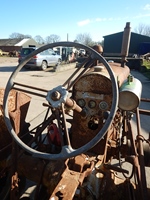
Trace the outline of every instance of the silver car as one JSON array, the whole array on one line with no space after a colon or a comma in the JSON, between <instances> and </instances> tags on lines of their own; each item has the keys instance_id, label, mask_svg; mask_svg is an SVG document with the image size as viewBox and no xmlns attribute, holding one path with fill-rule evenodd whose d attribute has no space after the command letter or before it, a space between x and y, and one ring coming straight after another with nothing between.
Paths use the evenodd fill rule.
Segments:
<instances>
[{"instance_id":1,"label":"silver car","mask_svg":"<svg viewBox=\"0 0 150 200\"><path fill-rule=\"evenodd\" d=\"M28 62L27 63L24 67L30 69L28 68L35 67L39 67L40 69L45 71L49 66L56 66L60 64L62 60L60 55L56 54L53 49L49 49L47 50L46 50L36 55ZM38 48L28 47L30 48L22 48L21 52L20 52L18 61L19 63L28 55L32 52Z\"/></svg>"}]
</instances>

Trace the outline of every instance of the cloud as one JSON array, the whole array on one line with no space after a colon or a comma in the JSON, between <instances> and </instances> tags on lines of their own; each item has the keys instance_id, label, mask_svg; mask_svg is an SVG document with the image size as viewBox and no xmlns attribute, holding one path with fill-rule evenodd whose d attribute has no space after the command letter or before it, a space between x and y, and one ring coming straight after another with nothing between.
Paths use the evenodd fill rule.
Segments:
<instances>
[{"instance_id":1,"label":"cloud","mask_svg":"<svg viewBox=\"0 0 150 200\"><path fill-rule=\"evenodd\" d=\"M139 18L150 17L150 13L148 14L140 14L136 16L132 17L135 18Z\"/></svg>"},{"instance_id":2,"label":"cloud","mask_svg":"<svg viewBox=\"0 0 150 200\"><path fill-rule=\"evenodd\" d=\"M87 25L91 23L97 22L108 21L116 20L120 20L120 18L114 19L112 17L110 18L96 18L92 20L88 19L81 21L77 22L78 26L83 26Z\"/></svg>"},{"instance_id":3,"label":"cloud","mask_svg":"<svg viewBox=\"0 0 150 200\"><path fill-rule=\"evenodd\" d=\"M78 26L85 26L91 23L99 22L112 21L118 21L123 20L127 19L126 20L130 18L131 19L138 19L148 17L150 17L150 13L146 13L148 14L141 14L130 17L128 16L124 17L120 17L112 18L113 17L107 18L99 18L91 19L93 20L88 19L81 21L77 22ZM150 10L150 4L145 5L145 10L149 10L148 9Z\"/></svg>"},{"instance_id":4,"label":"cloud","mask_svg":"<svg viewBox=\"0 0 150 200\"><path fill-rule=\"evenodd\" d=\"M150 10L150 4L146 4L143 8L143 10Z\"/></svg>"},{"instance_id":5,"label":"cloud","mask_svg":"<svg viewBox=\"0 0 150 200\"><path fill-rule=\"evenodd\" d=\"M108 19L104 18L97 18L94 20L98 22L101 21L106 21Z\"/></svg>"},{"instance_id":6,"label":"cloud","mask_svg":"<svg viewBox=\"0 0 150 200\"><path fill-rule=\"evenodd\" d=\"M109 17L111 18L97 18L93 21L99 22L104 21L117 21L125 18L121 18L119 17L115 18Z\"/></svg>"},{"instance_id":7,"label":"cloud","mask_svg":"<svg viewBox=\"0 0 150 200\"><path fill-rule=\"evenodd\" d=\"M90 21L92 20L87 19L82 21L81 21L77 23L79 27L80 26L84 26L92 22Z\"/></svg>"}]
</instances>

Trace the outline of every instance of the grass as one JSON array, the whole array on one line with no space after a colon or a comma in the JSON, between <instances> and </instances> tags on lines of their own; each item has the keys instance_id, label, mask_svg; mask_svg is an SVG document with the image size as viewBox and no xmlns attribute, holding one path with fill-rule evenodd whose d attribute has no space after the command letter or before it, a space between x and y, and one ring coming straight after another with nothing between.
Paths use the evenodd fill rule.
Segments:
<instances>
[{"instance_id":1,"label":"grass","mask_svg":"<svg viewBox=\"0 0 150 200\"><path fill-rule=\"evenodd\" d=\"M144 60L142 66L143 70L141 70L142 74L145 76L150 79L150 61Z\"/></svg>"}]
</instances>

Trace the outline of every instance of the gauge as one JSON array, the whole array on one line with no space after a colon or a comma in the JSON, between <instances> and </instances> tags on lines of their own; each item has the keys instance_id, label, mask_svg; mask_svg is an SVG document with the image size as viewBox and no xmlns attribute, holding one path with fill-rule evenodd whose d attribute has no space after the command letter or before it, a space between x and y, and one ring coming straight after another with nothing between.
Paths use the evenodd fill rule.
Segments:
<instances>
[{"instance_id":1,"label":"gauge","mask_svg":"<svg viewBox=\"0 0 150 200\"><path fill-rule=\"evenodd\" d=\"M90 100L88 103L89 108L95 108L96 106L96 102L94 100Z\"/></svg>"},{"instance_id":2,"label":"gauge","mask_svg":"<svg viewBox=\"0 0 150 200\"><path fill-rule=\"evenodd\" d=\"M78 99L77 102L78 105L83 108L84 107L86 103L84 99Z\"/></svg>"},{"instance_id":3,"label":"gauge","mask_svg":"<svg viewBox=\"0 0 150 200\"><path fill-rule=\"evenodd\" d=\"M103 101L99 103L99 107L101 110L105 110L108 109L108 103L104 101Z\"/></svg>"}]
</instances>

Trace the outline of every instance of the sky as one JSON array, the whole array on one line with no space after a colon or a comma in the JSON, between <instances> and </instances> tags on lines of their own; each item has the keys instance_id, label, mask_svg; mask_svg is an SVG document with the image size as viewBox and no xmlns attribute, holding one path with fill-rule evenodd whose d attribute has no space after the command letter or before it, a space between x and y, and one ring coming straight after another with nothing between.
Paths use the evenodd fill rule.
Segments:
<instances>
[{"instance_id":1,"label":"sky","mask_svg":"<svg viewBox=\"0 0 150 200\"><path fill-rule=\"evenodd\" d=\"M123 31L127 22L130 22L131 30L133 32L142 24L150 26L150 0L103 0L76 0L72 1L66 0L27 0L23 1L19 0L0 0L0 39L5 39L9 38L12 33L20 33L26 35L30 35L34 38L35 36L40 35L44 39L52 34L59 35L62 41L75 41L77 34L89 34L93 41L97 42L102 40L104 36L115 33Z\"/></svg>"}]
</instances>

